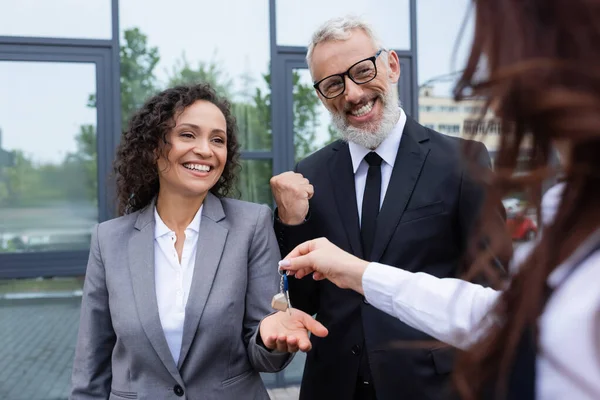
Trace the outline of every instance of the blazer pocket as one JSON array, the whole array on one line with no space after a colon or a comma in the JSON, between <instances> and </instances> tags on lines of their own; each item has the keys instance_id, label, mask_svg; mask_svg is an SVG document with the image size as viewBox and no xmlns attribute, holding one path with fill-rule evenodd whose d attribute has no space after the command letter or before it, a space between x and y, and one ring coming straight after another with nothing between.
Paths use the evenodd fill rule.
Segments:
<instances>
[{"instance_id":1,"label":"blazer pocket","mask_svg":"<svg viewBox=\"0 0 600 400\"><path fill-rule=\"evenodd\" d=\"M404 213L401 218L400 223L404 223L415 220L433 216L439 214L441 214L444 210L444 205L443 201L439 201L427 205L418 207L413 209L407 209Z\"/></svg>"},{"instance_id":2,"label":"blazer pocket","mask_svg":"<svg viewBox=\"0 0 600 400\"><path fill-rule=\"evenodd\" d=\"M118 398L129 399L137 399L138 397L136 392L127 392L116 390L111 388L111 394L110 398L114 398L114 397Z\"/></svg>"},{"instance_id":3,"label":"blazer pocket","mask_svg":"<svg viewBox=\"0 0 600 400\"><path fill-rule=\"evenodd\" d=\"M249 370L244 372L240 374L234 376L223 381L222 382L222 386L225 387L232 385L249 377L253 375L254 371L255 370L251 369Z\"/></svg>"}]
</instances>

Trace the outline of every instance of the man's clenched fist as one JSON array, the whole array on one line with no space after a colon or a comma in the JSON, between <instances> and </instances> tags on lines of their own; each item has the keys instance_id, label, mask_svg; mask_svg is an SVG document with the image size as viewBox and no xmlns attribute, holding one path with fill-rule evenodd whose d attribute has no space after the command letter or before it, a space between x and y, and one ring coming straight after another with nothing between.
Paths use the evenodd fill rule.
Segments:
<instances>
[{"instance_id":1,"label":"man's clenched fist","mask_svg":"<svg viewBox=\"0 0 600 400\"><path fill-rule=\"evenodd\" d=\"M309 211L309 199L314 195L314 189L308 179L304 178L302 174L290 171L271 177L270 183L277 206L279 219L286 225L297 225L303 223Z\"/></svg>"}]
</instances>

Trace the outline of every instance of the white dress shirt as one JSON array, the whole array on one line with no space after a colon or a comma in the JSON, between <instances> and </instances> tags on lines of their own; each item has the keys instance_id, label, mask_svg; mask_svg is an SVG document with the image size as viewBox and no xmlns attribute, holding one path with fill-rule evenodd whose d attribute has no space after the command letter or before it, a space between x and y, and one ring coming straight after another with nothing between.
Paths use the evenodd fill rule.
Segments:
<instances>
[{"instance_id":1,"label":"white dress shirt","mask_svg":"<svg viewBox=\"0 0 600 400\"><path fill-rule=\"evenodd\" d=\"M188 300L194 271L198 237L201 221L202 205L185 231L185 236L181 260L180 262L175 246L177 239L175 232L166 226L155 209L155 240L154 244L155 266L155 285L159 316L165 337L176 365L178 362L182 343L185 308Z\"/></svg>"},{"instance_id":2,"label":"white dress shirt","mask_svg":"<svg viewBox=\"0 0 600 400\"><path fill-rule=\"evenodd\" d=\"M561 283L564 276L586 254L600 242L600 230L584 242L573 255L553 271L548 278L548 285L555 290L539 319L541 348L536 361L536 398L545 400L580 399L600 399L600 358L595 318L600 302L600 291L597 284L600 280L600 250L584 260L565 282ZM465 349L485 332L486 327L495 322L489 314L501 292L457 279L449 278L442 279L423 273L414 273L378 263L370 263L363 277L363 287L366 299L375 307L399 319L412 327L453 346ZM544 221L553 217L558 201L556 197L562 193L562 186L547 193L542 204L542 212L546 214ZM578 377L596 393L591 394L570 378L570 374ZM556 367L549 359L558 360L562 367ZM564 373L565 368L569 374Z\"/></svg>"},{"instance_id":3,"label":"white dress shirt","mask_svg":"<svg viewBox=\"0 0 600 400\"><path fill-rule=\"evenodd\" d=\"M380 208L383 203L389 183L394 165L405 124L407 119L406 115L402 109L400 109L400 118L387 138L374 150L368 149L353 142L349 142L349 148L355 176L355 188L359 219L359 223L361 222L363 197L366 184L366 179L369 166L364 158L369 152L374 151L383 159L381 166L381 185Z\"/></svg>"}]
</instances>

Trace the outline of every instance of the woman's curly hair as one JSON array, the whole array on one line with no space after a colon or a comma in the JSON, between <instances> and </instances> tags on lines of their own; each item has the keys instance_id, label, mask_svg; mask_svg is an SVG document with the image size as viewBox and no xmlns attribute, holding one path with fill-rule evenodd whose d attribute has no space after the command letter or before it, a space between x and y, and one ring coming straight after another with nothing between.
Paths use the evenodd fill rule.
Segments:
<instances>
[{"instance_id":1,"label":"woman's curly hair","mask_svg":"<svg viewBox=\"0 0 600 400\"><path fill-rule=\"evenodd\" d=\"M220 109L226 119L227 151L227 160L222 175L218 181L209 191L217 196L222 197L232 194L235 190L235 185L239 168L239 144L237 138L237 125L229 102L217 95L208 83L179 86L167 89L150 98L132 117L127 130L123 134L117 152L114 167L119 215L127 214L141 209L148 205L159 192L159 178L157 166L158 159L161 154L166 155L171 148L166 137L175 126L175 119L183 110L199 100L211 102Z\"/></svg>"}]
</instances>

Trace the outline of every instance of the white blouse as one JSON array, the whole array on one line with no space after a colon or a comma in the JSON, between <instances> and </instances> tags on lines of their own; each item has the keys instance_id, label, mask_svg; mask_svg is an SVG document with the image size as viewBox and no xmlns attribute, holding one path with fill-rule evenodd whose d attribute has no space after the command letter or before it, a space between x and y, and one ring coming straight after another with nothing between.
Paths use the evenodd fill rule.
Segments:
<instances>
[{"instance_id":1,"label":"white blouse","mask_svg":"<svg viewBox=\"0 0 600 400\"><path fill-rule=\"evenodd\" d=\"M600 248L590 255L590 251L600 245L600 230L585 241L572 256L554 270L548 279L548 285L555 289L539 319L540 333L540 349L536 363L536 397L543 400L600 399L600 294ZM500 296L500 292L461 280L450 278L441 279L424 273L414 273L378 263L370 263L363 277L363 288L367 301L375 307L399 319L410 326L453 346L465 349L481 335L492 321L489 313ZM558 186L546 193L542 207L542 214L546 222L552 218L563 186ZM516 254L512 264L518 265L530 248ZM565 282L561 282L571 268L587 256ZM549 360L555 360L559 365Z\"/></svg>"}]
</instances>

